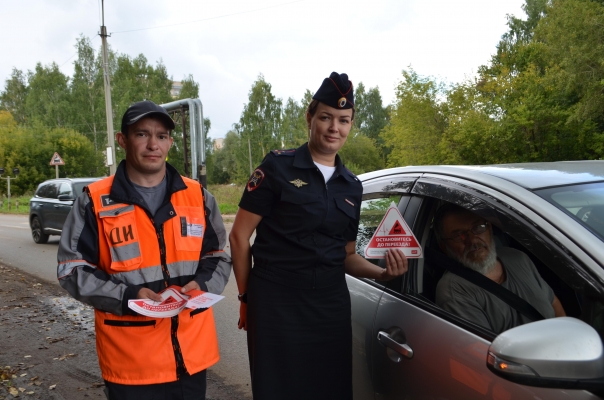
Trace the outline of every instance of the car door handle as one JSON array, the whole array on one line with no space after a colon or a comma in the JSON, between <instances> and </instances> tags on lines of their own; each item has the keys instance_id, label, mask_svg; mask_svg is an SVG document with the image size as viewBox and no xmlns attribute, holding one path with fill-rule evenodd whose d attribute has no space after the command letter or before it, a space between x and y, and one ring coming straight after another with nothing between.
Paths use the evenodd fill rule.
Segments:
<instances>
[{"instance_id":1,"label":"car door handle","mask_svg":"<svg viewBox=\"0 0 604 400\"><path fill-rule=\"evenodd\" d=\"M388 333L383 331L378 331L378 341L382 344L407 358L411 359L414 353L411 347L407 344L402 344L394 340Z\"/></svg>"}]
</instances>

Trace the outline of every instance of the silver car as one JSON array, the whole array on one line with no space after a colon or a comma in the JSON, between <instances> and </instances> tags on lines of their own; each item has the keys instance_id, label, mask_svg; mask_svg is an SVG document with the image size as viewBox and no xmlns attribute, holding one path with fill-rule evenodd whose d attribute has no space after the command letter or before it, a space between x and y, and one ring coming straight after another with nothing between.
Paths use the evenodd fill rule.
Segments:
<instances>
[{"instance_id":1,"label":"silver car","mask_svg":"<svg viewBox=\"0 0 604 400\"><path fill-rule=\"evenodd\" d=\"M564 307L567 317L548 319L522 325L498 334L444 310L435 304L435 288L443 272L442 267L424 258L410 260L409 273L388 283L346 276L352 302L354 396L355 400L374 399L597 399L604 394L604 355L602 341L604 334L604 161L567 162L515 164L487 166L432 166L395 168L360 175L364 190L356 252L361 254L393 201L425 251L435 245L432 223L435 212L444 203L454 203L481 216L493 225L498 241L527 254Z\"/></svg>"}]
</instances>

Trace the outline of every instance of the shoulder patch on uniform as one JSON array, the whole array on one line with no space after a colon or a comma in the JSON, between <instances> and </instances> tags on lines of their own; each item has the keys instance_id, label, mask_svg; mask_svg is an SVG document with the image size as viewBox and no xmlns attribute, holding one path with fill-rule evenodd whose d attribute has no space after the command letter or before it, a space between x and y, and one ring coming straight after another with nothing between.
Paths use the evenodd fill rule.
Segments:
<instances>
[{"instance_id":1,"label":"shoulder patch on uniform","mask_svg":"<svg viewBox=\"0 0 604 400\"><path fill-rule=\"evenodd\" d=\"M107 207L116 204L115 201L110 198L110 195L106 194L100 196L101 203L103 207Z\"/></svg>"},{"instance_id":2,"label":"shoulder patch on uniform","mask_svg":"<svg viewBox=\"0 0 604 400\"><path fill-rule=\"evenodd\" d=\"M277 156L294 156L295 154L296 149L287 149L285 150L272 150L271 153Z\"/></svg>"},{"instance_id":3,"label":"shoulder patch on uniform","mask_svg":"<svg viewBox=\"0 0 604 400\"><path fill-rule=\"evenodd\" d=\"M263 171L259 168L257 168L252 174L250 177L246 186L248 192L257 189L265 178L265 175Z\"/></svg>"}]
</instances>

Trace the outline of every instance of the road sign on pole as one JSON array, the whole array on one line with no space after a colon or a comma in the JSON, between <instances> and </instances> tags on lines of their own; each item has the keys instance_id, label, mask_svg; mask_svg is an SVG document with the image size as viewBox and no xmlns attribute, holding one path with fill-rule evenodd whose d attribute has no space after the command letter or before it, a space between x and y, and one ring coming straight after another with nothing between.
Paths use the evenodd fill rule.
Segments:
<instances>
[{"instance_id":1,"label":"road sign on pole","mask_svg":"<svg viewBox=\"0 0 604 400\"><path fill-rule=\"evenodd\" d=\"M59 176L59 172L58 167L60 165L65 165L64 161L58 153L59 152L55 152L52 157L50 163L51 167L53 164L55 167L56 177L58 180Z\"/></svg>"}]
</instances>

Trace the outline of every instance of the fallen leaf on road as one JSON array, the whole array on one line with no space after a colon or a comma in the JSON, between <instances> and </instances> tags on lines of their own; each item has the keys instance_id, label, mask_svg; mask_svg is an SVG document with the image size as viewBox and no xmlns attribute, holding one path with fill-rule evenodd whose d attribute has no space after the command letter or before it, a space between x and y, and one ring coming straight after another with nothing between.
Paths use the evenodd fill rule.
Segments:
<instances>
[{"instance_id":1,"label":"fallen leaf on road","mask_svg":"<svg viewBox=\"0 0 604 400\"><path fill-rule=\"evenodd\" d=\"M29 355L25 355L27 356L24 356L24 358L30 358L33 356Z\"/></svg>"},{"instance_id":2,"label":"fallen leaf on road","mask_svg":"<svg viewBox=\"0 0 604 400\"><path fill-rule=\"evenodd\" d=\"M18 397L19 395L19 393L17 389L13 387L10 387L9 389L9 393L15 397Z\"/></svg>"},{"instance_id":3,"label":"fallen leaf on road","mask_svg":"<svg viewBox=\"0 0 604 400\"><path fill-rule=\"evenodd\" d=\"M55 389L56 385L56 384L49 386L49 390L51 390Z\"/></svg>"},{"instance_id":4,"label":"fallen leaf on road","mask_svg":"<svg viewBox=\"0 0 604 400\"><path fill-rule=\"evenodd\" d=\"M26 394L31 395L35 393L34 391L29 391L31 392L27 392Z\"/></svg>"},{"instance_id":5,"label":"fallen leaf on road","mask_svg":"<svg viewBox=\"0 0 604 400\"><path fill-rule=\"evenodd\" d=\"M25 388L21 388L21 386L18 390L23 393L23 391L24 393L26 389Z\"/></svg>"},{"instance_id":6,"label":"fallen leaf on road","mask_svg":"<svg viewBox=\"0 0 604 400\"><path fill-rule=\"evenodd\" d=\"M19 376L22 377L23 377L27 375L27 373L24 373Z\"/></svg>"}]
</instances>

